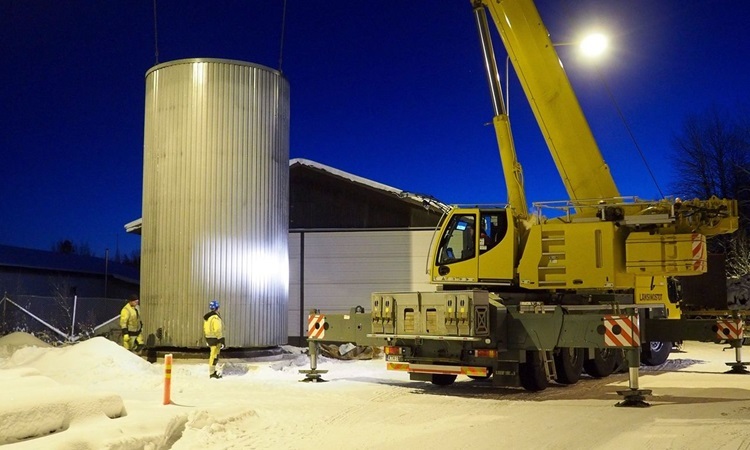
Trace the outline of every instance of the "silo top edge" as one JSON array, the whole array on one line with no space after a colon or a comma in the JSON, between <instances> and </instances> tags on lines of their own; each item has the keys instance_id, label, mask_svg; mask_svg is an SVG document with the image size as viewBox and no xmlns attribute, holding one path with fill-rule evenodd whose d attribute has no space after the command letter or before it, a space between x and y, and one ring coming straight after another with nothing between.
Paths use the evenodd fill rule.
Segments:
<instances>
[{"instance_id":1,"label":"silo top edge","mask_svg":"<svg viewBox=\"0 0 750 450\"><path fill-rule=\"evenodd\" d=\"M174 65L200 63L206 62L209 63L217 63L235 65L248 66L271 72L283 77L280 71L260 64L237 60L216 58L185 58L187 59L182 59L165 62L152 67L146 72L145 77L148 77L149 74L157 70Z\"/></svg>"}]
</instances>

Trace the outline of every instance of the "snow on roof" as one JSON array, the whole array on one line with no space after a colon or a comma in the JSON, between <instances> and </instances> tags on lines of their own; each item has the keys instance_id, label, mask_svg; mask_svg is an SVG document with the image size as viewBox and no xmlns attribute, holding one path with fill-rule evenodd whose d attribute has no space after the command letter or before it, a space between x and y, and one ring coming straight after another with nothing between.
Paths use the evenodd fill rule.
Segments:
<instances>
[{"instance_id":1,"label":"snow on roof","mask_svg":"<svg viewBox=\"0 0 750 450\"><path fill-rule=\"evenodd\" d=\"M430 196L426 195L413 193L365 178L332 167L321 163L302 158L296 158L289 161L290 168L296 165L302 165L326 172L349 181L375 189L393 194L401 198L407 199L420 204L427 204L433 206L442 211L446 210L449 206Z\"/></svg>"},{"instance_id":2,"label":"snow on roof","mask_svg":"<svg viewBox=\"0 0 750 450\"><path fill-rule=\"evenodd\" d=\"M399 195L405 191L368 179L332 167L327 165L310 160L301 158L290 159L289 166L302 165L314 168L348 180L353 182L371 187L375 189L384 191Z\"/></svg>"},{"instance_id":3,"label":"snow on roof","mask_svg":"<svg viewBox=\"0 0 750 450\"><path fill-rule=\"evenodd\" d=\"M126 232L131 233L135 232L139 233L142 226L142 218L138 218L138 219L132 221L124 225Z\"/></svg>"}]
</instances>

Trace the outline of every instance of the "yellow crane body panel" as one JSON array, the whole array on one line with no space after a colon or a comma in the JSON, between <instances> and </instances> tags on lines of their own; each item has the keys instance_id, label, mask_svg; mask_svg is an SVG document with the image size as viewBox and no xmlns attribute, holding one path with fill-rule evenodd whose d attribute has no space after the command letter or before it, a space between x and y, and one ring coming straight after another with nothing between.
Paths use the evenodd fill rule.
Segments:
<instances>
[{"instance_id":1,"label":"yellow crane body panel","mask_svg":"<svg viewBox=\"0 0 750 450\"><path fill-rule=\"evenodd\" d=\"M521 287L532 289L603 289L632 288L632 276L624 275L624 257L622 253L624 234L611 222L590 222L588 223L548 223L532 226L518 267L519 283Z\"/></svg>"},{"instance_id":2,"label":"yellow crane body panel","mask_svg":"<svg viewBox=\"0 0 750 450\"><path fill-rule=\"evenodd\" d=\"M663 235L644 232L631 232L626 241L626 272L638 275L653 275L676 276L699 275L705 273L707 269L706 237L700 233Z\"/></svg>"}]
</instances>

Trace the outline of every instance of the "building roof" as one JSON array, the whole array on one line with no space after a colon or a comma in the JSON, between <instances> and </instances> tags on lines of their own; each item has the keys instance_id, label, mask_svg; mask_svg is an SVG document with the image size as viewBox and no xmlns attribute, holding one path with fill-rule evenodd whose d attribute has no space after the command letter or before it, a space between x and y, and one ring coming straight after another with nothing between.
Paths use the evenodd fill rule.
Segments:
<instances>
[{"instance_id":1,"label":"building roof","mask_svg":"<svg viewBox=\"0 0 750 450\"><path fill-rule=\"evenodd\" d=\"M396 188L334 168L330 166L303 158L296 158L289 161L290 168L297 166L303 166L327 173L333 176L338 177L363 186L395 195L405 200L416 203L429 209L435 209L443 212L448 210L449 206L429 195L413 193Z\"/></svg>"},{"instance_id":2,"label":"building roof","mask_svg":"<svg viewBox=\"0 0 750 450\"><path fill-rule=\"evenodd\" d=\"M139 272L137 268L111 261L107 263L105 259L95 257L70 254L2 245L0 245L0 267L16 267L30 269L102 275L106 274L130 283L139 283Z\"/></svg>"}]
</instances>

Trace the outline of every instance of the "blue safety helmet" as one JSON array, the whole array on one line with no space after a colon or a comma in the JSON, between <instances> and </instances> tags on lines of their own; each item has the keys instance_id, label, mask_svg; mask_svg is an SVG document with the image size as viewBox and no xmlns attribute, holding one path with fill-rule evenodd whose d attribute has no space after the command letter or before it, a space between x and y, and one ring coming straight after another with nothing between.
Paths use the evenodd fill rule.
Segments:
<instances>
[{"instance_id":1,"label":"blue safety helmet","mask_svg":"<svg viewBox=\"0 0 750 450\"><path fill-rule=\"evenodd\" d=\"M217 300L213 300L209 302L209 309L212 311L218 310L220 306L218 301Z\"/></svg>"}]
</instances>

